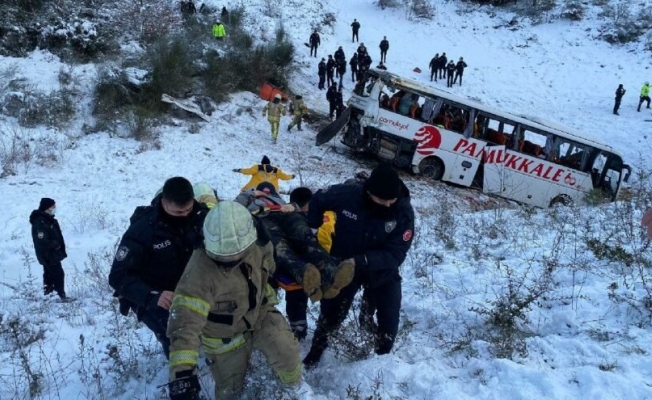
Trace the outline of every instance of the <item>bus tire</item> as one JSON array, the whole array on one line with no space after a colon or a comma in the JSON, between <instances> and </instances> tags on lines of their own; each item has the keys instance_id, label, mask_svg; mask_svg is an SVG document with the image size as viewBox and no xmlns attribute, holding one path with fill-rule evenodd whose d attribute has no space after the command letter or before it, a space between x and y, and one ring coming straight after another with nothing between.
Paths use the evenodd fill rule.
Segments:
<instances>
[{"instance_id":1,"label":"bus tire","mask_svg":"<svg viewBox=\"0 0 652 400\"><path fill-rule=\"evenodd\" d=\"M562 195L557 196L550 201L549 207L562 206L572 206L573 204L573 200L570 196L562 194Z\"/></svg>"},{"instance_id":2,"label":"bus tire","mask_svg":"<svg viewBox=\"0 0 652 400\"><path fill-rule=\"evenodd\" d=\"M419 169L421 176L425 177L425 178L437 181L441 180L444 174L445 170L443 162L439 159L435 157L429 157L422 160L419 164Z\"/></svg>"}]
</instances>

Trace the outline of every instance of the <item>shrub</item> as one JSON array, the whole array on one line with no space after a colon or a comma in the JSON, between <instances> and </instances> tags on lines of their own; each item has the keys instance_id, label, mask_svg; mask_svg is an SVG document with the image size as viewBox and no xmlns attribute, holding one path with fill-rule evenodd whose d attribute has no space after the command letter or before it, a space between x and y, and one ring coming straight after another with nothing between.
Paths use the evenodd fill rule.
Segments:
<instances>
[{"instance_id":1,"label":"shrub","mask_svg":"<svg viewBox=\"0 0 652 400\"><path fill-rule=\"evenodd\" d=\"M583 19L586 10L586 6L579 0L567 0L560 15L562 18L566 18L575 21L579 21Z\"/></svg>"}]
</instances>

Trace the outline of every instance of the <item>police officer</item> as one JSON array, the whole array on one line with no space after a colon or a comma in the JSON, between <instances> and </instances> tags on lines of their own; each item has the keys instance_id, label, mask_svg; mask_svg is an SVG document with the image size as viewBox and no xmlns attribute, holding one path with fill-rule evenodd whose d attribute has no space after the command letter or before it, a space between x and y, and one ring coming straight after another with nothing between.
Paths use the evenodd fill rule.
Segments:
<instances>
[{"instance_id":1,"label":"police officer","mask_svg":"<svg viewBox=\"0 0 652 400\"><path fill-rule=\"evenodd\" d=\"M38 261L43 267L43 283L44 293L46 296L55 291L62 301L68 302L74 300L66 296L64 288L64 279L65 275L61 263L67 256L65 242L58 222L55 217L56 205L55 201L50 198L41 198L38 210L33 210L29 218L30 223L32 226L32 235L36 256Z\"/></svg>"},{"instance_id":2,"label":"police officer","mask_svg":"<svg viewBox=\"0 0 652 400\"><path fill-rule=\"evenodd\" d=\"M354 19L353 23L351 24L352 32L352 42L358 41L359 39L359 35L358 35L361 24L356 20L358 19Z\"/></svg>"},{"instance_id":3,"label":"police officer","mask_svg":"<svg viewBox=\"0 0 652 400\"><path fill-rule=\"evenodd\" d=\"M195 250L190 259L185 273L179 282L173 298L168 333L171 342L170 363L170 398L174 400L197 399L200 391L199 381L196 374L200 344L204 349L215 384L215 399L237 399L244 385L248 363L253 350L260 350L266 357L281 384L287 388L287 392L305 399L312 393L297 393L302 384L302 368L299 356L299 347L286 320L274 307L278 303L275 292L268 284L268 278L275 270L272 245L265 235L257 232L257 225L245 207L235 202L225 201L218 204L207 216L204 225L204 248Z\"/></svg>"},{"instance_id":4,"label":"police officer","mask_svg":"<svg viewBox=\"0 0 652 400\"><path fill-rule=\"evenodd\" d=\"M318 363L328 343L328 336L337 330L347 315L357 291L364 285L369 306L376 314L379 326L374 334L376 354L388 354L392 349L398 329L401 300L401 277L398 271L412 243L414 224L414 215L408 190L389 164L381 164L373 170L370 176L363 185L333 185L328 190L316 192L310 202L308 224L315 229L322 224L324 211L335 211L336 221L331 256L354 259L355 275L353 282L342 290L335 298L321 301L320 314L310 351L303 361L306 367L313 367Z\"/></svg>"},{"instance_id":5,"label":"police officer","mask_svg":"<svg viewBox=\"0 0 652 400\"><path fill-rule=\"evenodd\" d=\"M326 73L326 65L325 60L326 59L322 58L318 65L318 74L319 80L318 87L321 91L324 89Z\"/></svg>"},{"instance_id":6,"label":"police officer","mask_svg":"<svg viewBox=\"0 0 652 400\"><path fill-rule=\"evenodd\" d=\"M328 60L326 63L326 67L327 83L330 87L334 82L334 73L336 65L336 63L332 56L333 55L328 55Z\"/></svg>"},{"instance_id":7,"label":"police officer","mask_svg":"<svg viewBox=\"0 0 652 400\"><path fill-rule=\"evenodd\" d=\"M195 247L200 246L202 241L202 223L208 211L206 206L193 199L193 187L189 181L182 177L173 177L166 181L161 192L152 202L151 206L138 207L131 218L131 224L123 236L115 256L109 277L109 283L115 290L115 294L120 300L120 311L126 316L131 308L140 320L154 333L161 344L166 357L169 355L169 340L166 334L170 306L176 286Z\"/></svg>"},{"instance_id":8,"label":"police officer","mask_svg":"<svg viewBox=\"0 0 652 400\"><path fill-rule=\"evenodd\" d=\"M615 115L619 115L618 112L621 102L622 98L624 95L626 91L623 86L623 84L619 84L619 85L615 93L615 102L613 110L613 114Z\"/></svg>"},{"instance_id":9,"label":"police officer","mask_svg":"<svg viewBox=\"0 0 652 400\"><path fill-rule=\"evenodd\" d=\"M453 84L457 82L458 76L460 80L460 86L462 85L462 81L463 75L464 70L468 65L464 62L463 57L460 57L455 67L455 74L453 82Z\"/></svg>"},{"instance_id":10,"label":"police officer","mask_svg":"<svg viewBox=\"0 0 652 400\"><path fill-rule=\"evenodd\" d=\"M326 98L329 103L329 118L331 118L332 119L337 107L337 96L338 90L337 85L334 81L331 86L329 88L326 94Z\"/></svg>"},{"instance_id":11,"label":"police officer","mask_svg":"<svg viewBox=\"0 0 652 400\"><path fill-rule=\"evenodd\" d=\"M356 82L358 65L358 56L355 52L349 62L349 64L351 68L352 78L352 82Z\"/></svg>"},{"instance_id":12,"label":"police officer","mask_svg":"<svg viewBox=\"0 0 652 400\"><path fill-rule=\"evenodd\" d=\"M381 41L379 45L381 57L381 62L386 63L386 55L389 48L389 43L385 35L382 41Z\"/></svg>"},{"instance_id":13,"label":"police officer","mask_svg":"<svg viewBox=\"0 0 652 400\"><path fill-rule=\"evenodd\" d=\"M317 50L320 44L320 36L317 30L315 30L311 35L309 39L310 49L310 56L312 56L317 57Z\"/></svg>"}]
</instances>

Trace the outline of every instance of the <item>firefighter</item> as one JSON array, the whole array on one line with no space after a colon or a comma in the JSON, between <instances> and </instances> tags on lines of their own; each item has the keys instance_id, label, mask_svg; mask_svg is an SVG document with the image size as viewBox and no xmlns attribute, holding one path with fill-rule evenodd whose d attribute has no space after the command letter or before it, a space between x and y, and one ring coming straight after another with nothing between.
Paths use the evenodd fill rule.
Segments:
<instances>
[{"instance_id":1,"label":"firefighter","mask_svg":"<svg viewBox=\"0 0 652 400\"><path fill-rule=\"evenodd\" d=\"M264 154L260 164L256 164L248 168L241 169L237 168L232 171L246 175L253 175L249 181L241 190L243 192L250 189L255 189L261 182L270 182L274 187L277 192L279 190L278 181L279 179L284 180L289 180L294 179L295 175L288 174L276 166L272 166L269 158Z\"/></svg>"},{"instance_id":2,"label":"firefighter","mask_svg":"<svg viewBox=\"0 0 652 400\"><path fill-rule=\"evenodd\" d=\"M302 131L301 124L303 115L308 111L307 107L306 107L301 95L296 95L294 101L290 104L289 111L293 116L293 118L287 129L290 131L293 126L297 125L298 131Z\"/></svg>"},{"instance_id":3,"label":"firefighter","mask_svg":"<svg viewBox=\"0 0 652 400\"><path fill-rule=\"evenodd\" d=\"M193 185L193 193L194 197L197 202L202 203L209 209L214 208L219 201L216 190L209 184L205 182L199 182Z\"/></svg>"},{"instance_id":4,"label":"firefighter","mask_svg":"<svg viewBox=\"0 0 652 400\"><path fill-rule=\"evenodd\" d=\"M281 102L282 96L277 93L274 97L273 101L269 102L266 105L263 110L263 117L267 116L271 129L271 137L274 144L276 144L278 135L279 127L281 116L285 114L286 112L285 106Z\"/></svg>"}]
</instances>

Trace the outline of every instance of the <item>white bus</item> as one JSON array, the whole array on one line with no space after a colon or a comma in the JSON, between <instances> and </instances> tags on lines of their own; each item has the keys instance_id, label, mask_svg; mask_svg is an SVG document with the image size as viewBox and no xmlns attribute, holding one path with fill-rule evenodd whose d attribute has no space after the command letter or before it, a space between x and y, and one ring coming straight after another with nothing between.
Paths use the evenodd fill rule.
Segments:
<instances>
[{"instance_id":1,"label":"white bus","mask_svg":"<svg viewBox=\"0 0 652 400\"><path fill-rule=\"evenodd\" d=\"M400 168L406 168L432 179L445 181L468 187L472 185L479 187L485 192L539 207L547 207L556 203L582 203L587 193L593 189L601 190L609 200L615 201L623 182L627 182L632 170L612 147L588 137L580 132L532 117L512 115L387 72L371 69L356 87L345 116L334 123L335 129L329 136L344 128L342 142L355 149L372 153Z\"/></svg>"}]
</instances>

